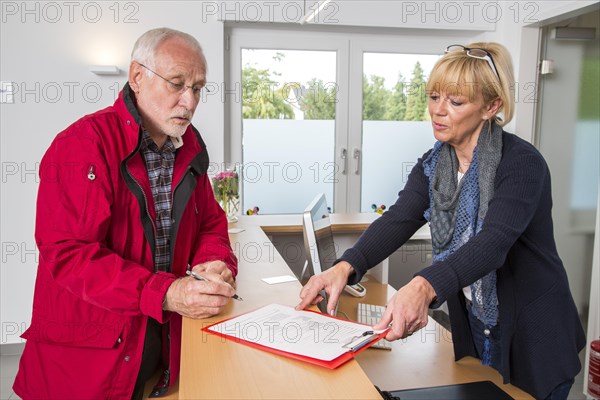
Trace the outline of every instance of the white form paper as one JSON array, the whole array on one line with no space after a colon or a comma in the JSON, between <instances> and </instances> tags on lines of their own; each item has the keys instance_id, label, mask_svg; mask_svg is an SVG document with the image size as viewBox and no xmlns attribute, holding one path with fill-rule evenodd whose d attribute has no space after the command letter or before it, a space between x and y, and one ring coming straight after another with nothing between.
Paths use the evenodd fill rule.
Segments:
<instances>
[{"instance_id":1,"label":"white form paper","mask_svg":"<svg viewBox=\"0 0 600 400\"><path fill-rule=\"evenodd\" d=\"M326 361L330 361L349 351L360 342L364 342L371 335L365 336L364 332L371 331L371 327L350 321L341 320L310 311L297 311L289 306L271 304L251 312L214 325L208 328L212 331L275 349ZM375 331L379 333L383 331Z\"/></svg>"},{"instance_id":2,"label":"white form paper","mask_svg":"<svg viewBox=\"0 0 600 400\"><path fill-rule=\"evenodd\" d=\"M275 284L284 283L293 281L297 281L297 278L291 275L284 275L282 276L276 276L272 277L262 278L263 279L261 280L270 285Z\"/></svg>"}]
</instances>

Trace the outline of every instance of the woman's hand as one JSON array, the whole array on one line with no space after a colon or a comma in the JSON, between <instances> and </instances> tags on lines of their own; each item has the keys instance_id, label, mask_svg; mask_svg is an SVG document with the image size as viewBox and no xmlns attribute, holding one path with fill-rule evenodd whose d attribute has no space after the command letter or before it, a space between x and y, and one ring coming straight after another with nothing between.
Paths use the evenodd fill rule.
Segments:
<instances>
[{"instance_id":1,"label":"woman's hand","mask_svg":"<svg viewBox=\"0 0 600 400\"><path fill-rule=\"evenodd\" d=\"M411 280L408 284L399 289L387 305L386 310L382 318L372 329L377 330L386 329L391 323L391 328L385 338L386 340L391 341L409 336L416 331L426 326L428 321L428 312L429 306L436 296L435 291L428 281L421 277L417 276Z\"/></svg>"},{"instance_id":2,"label":"woman's hand","mask_svg":"<svg viewBox=\"0 0 600 400\"><path fill-rule=\"evenodd\" d=\"M351 265L348 262L342 261L320 274L312 276L307 283L302 289L300 293L301 302L295 308L300 311L310 305L314 305L323 300L323 296L319 293L324 289L328 296L327 311L332 316L341 293L348 281L348 278L354 271Z\"/></svg>"}]
</instances>

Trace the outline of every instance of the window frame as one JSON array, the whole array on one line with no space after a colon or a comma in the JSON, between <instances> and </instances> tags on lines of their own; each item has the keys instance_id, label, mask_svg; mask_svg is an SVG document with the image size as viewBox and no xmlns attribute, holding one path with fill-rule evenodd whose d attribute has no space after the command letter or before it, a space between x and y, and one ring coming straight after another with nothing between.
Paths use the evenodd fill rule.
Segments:
<instances>
[{"instance_id":1,"label":"window frame","mask_svg":"<svg viewBox=\"0 0 600 400\"><path fill-rule=\"evenodd\" d=\"M360 213L362 176L361 165L362 157L363 57L365 53L438 54L442 54L447 45L457 43L470 43L481 39L478 32L459 30L420 29L384 30L358 28L345 30L341 29L324 31L316 27L284 27L268 28L263 25L255 27L241 26L231 26L226 28L225 33L226 52L225 75L228 81L225 87L230 89L239 84L238 96L226 96L225 130L226 150L225 159L232 163L242 163L242 119L241 108L235 97L241 102L241 49L246 48L317 51L336 51L336 82L338 86L338 101L336 105L334 162L339 166L332 204L336 213ZM357 161L353 155L355 149L359 151L360 157ZM346 161L341 156L343 148L346 152ZM345 163L346 174L341 173Z\"/></svg>"},{"instance_id":2,"label":"window frame","mask_svg":"<svg viewBox=\"0 0 600 400\"><path fill-rule=\"evenodd\" d=\"M336 105L335 134L335 149L333 161L341 167L343 161L340 155L340 149L347 146L348 96L344 94L348 85L348 76L347 71L344 67L348 62L348 40L339 35L328 35L325 39L320 32L299 32L291 30L276 30L276 36L273 30L245 28L234 28L225 33L229 36L229 71L225 71L229 79L228 87L232 87L232 83L239 83L241 100L241 73L242 69L241 50L247 48L282 50L326 51L336 51L336 81L338 89L338 101ZM242 144L242 117L241 108L232 96L228 96L228 100L226 105L229 125L230 152L229 157L232 163L243 163ZM330 199L336 212L345 212L346 184L345 176L336 174L337 181L334 185L334 199Z\"/></svg>"}]
</instances>

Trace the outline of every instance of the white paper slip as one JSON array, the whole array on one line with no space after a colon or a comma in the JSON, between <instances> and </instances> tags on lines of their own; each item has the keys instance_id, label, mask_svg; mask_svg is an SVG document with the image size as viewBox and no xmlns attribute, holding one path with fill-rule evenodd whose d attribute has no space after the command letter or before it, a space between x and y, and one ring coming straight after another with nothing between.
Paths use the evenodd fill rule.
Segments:
<instances>
[{"instance_id":1,"label":"white paper slip","mask_svg":"<svg viewBox=\"0 0 600 400\"><path fill-rule=\"evenodd\" d=\"M242 228L229 228L228 231L228 233L236 234L237 233L243 232L245 230Z\"/></svg>"},{"instance_id":2,"label":"white paper slip","mask_svg":"<svg viewBox=\"0 0 600 400\"><path fill-rule=\"evenodd\" d=\"M297 278L291 275L285 275L281 276L277 276L265 278L261 280L270 285L275 284L289 282L293 281L297 281Z\"/></svg>"}]
</instances>

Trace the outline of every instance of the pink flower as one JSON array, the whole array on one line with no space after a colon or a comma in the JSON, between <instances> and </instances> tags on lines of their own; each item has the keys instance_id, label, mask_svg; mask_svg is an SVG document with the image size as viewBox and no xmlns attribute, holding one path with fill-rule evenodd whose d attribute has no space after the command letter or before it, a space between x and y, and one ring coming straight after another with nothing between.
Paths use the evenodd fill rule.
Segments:
<instances>
[{"instance_id":1,"label":"pink flower","mask_svg":"<svg viewBox=\"0 0 600 400\"><path fill-rule=\"evenodd\" d=\"M237 178L237 172L233 171L224 171L216 174L215 177L216 180L224 180L230 178Z\"/></svg>"}]
</instances>

